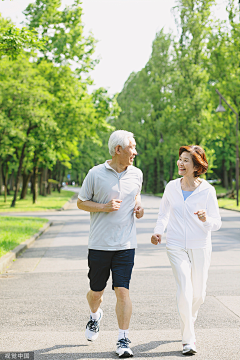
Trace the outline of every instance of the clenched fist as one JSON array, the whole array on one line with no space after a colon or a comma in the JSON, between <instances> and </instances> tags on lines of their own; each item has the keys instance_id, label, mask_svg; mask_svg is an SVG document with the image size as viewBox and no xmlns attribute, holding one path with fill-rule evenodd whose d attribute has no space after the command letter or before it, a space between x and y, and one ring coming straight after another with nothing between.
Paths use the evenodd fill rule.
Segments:
<instances>
[{"instance_id":1,"label":"clenched fist","mask_svg":"<svg viewBox=\"0 0 240 360\"><path fill-rule=\"evenodd\" d=\"M104 208L104 212L109 212L118 211L120 207L122 200L116 199L114 199L110 201L106 204L105 204Z\"/></svg>"},{"instance_id":2,"label":"clenched fist","mask_svg":"<svg viewBox=\"0 0 240 360\"><path fill-rule=\"evenodd\" d=\"M156 244L161 243L161 235L159 234L156 234L152 235L151 239L151 243L155 245L158 245Z\"/></svg>"},{"instance_id":3,"label":"clenched fist","mask_svg":"<svg viewBox=\"0 0 240 360\"><path fill-rule=\"evenodd\" d=\"M140 205L136 205L134 208L134 212L136 216L136 218L140 219L144 214L144 210Z\"/></svg>"}]
</instances>

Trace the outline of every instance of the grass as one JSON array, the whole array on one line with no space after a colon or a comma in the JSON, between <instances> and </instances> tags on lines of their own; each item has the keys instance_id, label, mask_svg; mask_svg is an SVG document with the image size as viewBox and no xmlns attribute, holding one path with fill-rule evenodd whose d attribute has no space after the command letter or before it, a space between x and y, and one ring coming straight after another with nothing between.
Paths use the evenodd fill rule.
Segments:
<instances>
[{"instance_id":1,"label":"grass","mask_svg":"<svg viewBox=\"0 0 240 360\"><path fill-rule=\"evenodd\" d=\"M60 194L56 191L46 197L42 196L38 196L36 204L32 204L32 195L28 193L25 200L17 200L15 207L14 208L10 208L13 197L13 195L8 196L6 204L4 201L4 197L0 195L0 212L25 212L42 211L58 209L62 207L75 193L71 191L61 190Z\"/></svg>"},{"instance_id":2,"label":"grass","mask_svg":"<svg viewBox=\"0 0 240 360\"><path fill-rule=\"evenodd\" d=\"M222 198L220 199L218 199L218 203L219 207L226 209L234 210L239 211L240 211L240 203L238 207L237 208L236 199Z\"/></svg>"},{"instance_id":3,"label":"grass","mask_svg":"<svg viewBox=\"0 0 240 360\"><path fill-rule=\"evenodd\" d=\"M14 217L8 217L2 216L0 219L0 257L4 255L11 250L26 240L39 231L40 228L49 220L45 219L35 218L20 217L22 218Z\"/></svg>"},{"instance_id":4,"label":"grass","mask_svg":"<svg viewBox=\"0 0 240 360\"><path fill-rule=\"evenodd\" d=\"M217 184L218 185L213 185L216 191L217 195L219 194L226 193L227 193L228 190L222 186Z\"/></svg>"}]
</instances>

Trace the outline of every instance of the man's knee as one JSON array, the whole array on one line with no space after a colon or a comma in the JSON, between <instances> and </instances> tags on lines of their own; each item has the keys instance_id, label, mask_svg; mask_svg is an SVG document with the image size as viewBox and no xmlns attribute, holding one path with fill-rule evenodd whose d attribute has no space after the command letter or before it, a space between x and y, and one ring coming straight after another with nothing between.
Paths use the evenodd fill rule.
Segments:
<instances>
[{"instance_id":1,"label":"man's knee","mask_svg":"<svg viewBox=\"0 0 240 360\"><path fill-rule=\"evenodd\" d=\"M117 299L123 301L129 298L129 289L122 287L116 287L115 288L114 287L115 293L117 297Z\"/></svg>"},{"instance_id":2,"label":"man's knee","mask_svg":"<svg viewBox=\"0 0 240 360\"><path fill-rule=\"evenodd\" d=\"M89 293L88 291L87 296L88 300L89 298L93 301L99 301L97 300L101 299L102 296L104 292L104 290L100 291L95 291L89 290Z\"/></svg>"}]
</instances>

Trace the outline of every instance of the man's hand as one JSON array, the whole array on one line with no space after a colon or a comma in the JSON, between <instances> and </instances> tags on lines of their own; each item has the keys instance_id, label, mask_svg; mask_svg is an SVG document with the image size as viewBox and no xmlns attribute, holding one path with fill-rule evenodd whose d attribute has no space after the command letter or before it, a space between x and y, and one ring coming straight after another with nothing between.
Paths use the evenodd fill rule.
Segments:
<instances>
[{"instance_id":1,"label":"man's hand","mask_svg":"<svg viewBox=\"0 0 240 360\"><path fill-rule=\"evenodd\" d=\"M159 243L160 245L161 241L161 235L159 234L155 234L153 235L152 235L151 239L151 243L155 245L157 245Z\"/></svg>"},{"instance_id":2,"label":"man's hand","mask_svg":"<svg viewBox=\"0 0 240 360\"><path fill-rule=\"evenodd\" d=\"M135 205L134 210L134 212L136 216L136 218L140 219L144 214L144 209L139 205Z\"/></svg>"},{"instance_id":3,"label":"man's hand","mask_svg":"<svg viewBox=\"0 0 240 360\"><path fill-rule=\"evenodd\" d=\"M122 200L116 199L114 199L108 202L108 203L104 205L104 212L109 212L118 211L120 207Z\"/></svg>"}]
</instances>

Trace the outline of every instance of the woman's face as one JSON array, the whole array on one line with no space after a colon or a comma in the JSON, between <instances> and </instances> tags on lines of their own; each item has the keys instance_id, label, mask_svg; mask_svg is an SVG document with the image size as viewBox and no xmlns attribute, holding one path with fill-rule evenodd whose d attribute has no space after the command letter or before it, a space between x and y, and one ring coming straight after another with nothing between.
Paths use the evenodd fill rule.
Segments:
<instances>
[{"instance_id":1,"label":"woman's face","mask_svg":"<svg viewBox=\"0 0 240 360\"><path fill-rule=\"evenodd\" d=\"M177 160L178 170L179 175L184 176L193 176L194 178L194 172L195 170L191 155L188 152L184 151L180 156L178 162Z\"/></svg>"}]
</instances>

